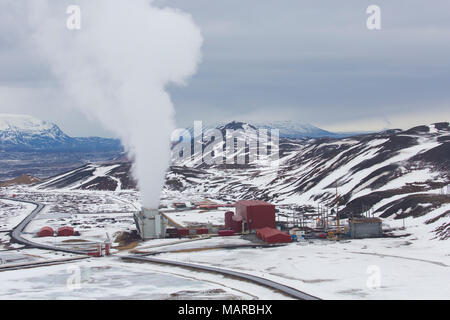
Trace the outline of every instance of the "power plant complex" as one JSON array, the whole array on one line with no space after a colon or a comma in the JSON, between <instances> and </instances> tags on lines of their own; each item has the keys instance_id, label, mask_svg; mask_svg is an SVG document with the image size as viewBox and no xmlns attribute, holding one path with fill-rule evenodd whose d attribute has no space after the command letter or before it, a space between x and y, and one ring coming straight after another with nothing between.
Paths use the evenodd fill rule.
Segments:
<instances>
[{"instance_id":1,"label":"power plant complex","mask_svg":"<svg viewBox=\"0 0 450 320\"><path fill-rule=\"evenodd\" d=\"M332 238L336 239L340 237L357 238L373 238L382 236L381 220L377 218L350 218L346 227L339 226L339 217L335 218L335 225L331 225L324 217L310 220L315 222L315 226L309 228L302 222L298 224L291 224L284 222L277 222L277 218L275 205L259 200L241 200L233 204L196 204L192 207L188 207L183 203L172 203L174 209L170 210L151 209L145 208L134 214L134 218L138 235L144 240L163 238L178 238L207 235L212 236L230 236L239 234L244 235L253 235L266 243L285 243L304 238ZM199 214L213 210L227 210L227 207L234 207L236 212L228 211L224 212L224 224L220 226L214 226L210 224L188 228L184 226L178 226L165 215L170 212L185 212L190 210L199 209Z\"/></svg>"}]
</instances>

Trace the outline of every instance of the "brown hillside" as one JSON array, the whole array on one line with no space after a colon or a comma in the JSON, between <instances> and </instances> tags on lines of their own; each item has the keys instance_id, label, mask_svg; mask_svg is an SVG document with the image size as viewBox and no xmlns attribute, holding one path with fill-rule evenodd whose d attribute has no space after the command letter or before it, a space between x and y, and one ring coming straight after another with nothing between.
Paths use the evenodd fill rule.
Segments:
<instances>
[{"instance_id":1,"label":"brown hillside","mask_svg":"<svg viewBox=\"0 0 450 320\"><path fill-rule=\"evenodd\" d=\"M38 178L27 174L24 174L14 179L10 180L0 183L0 187L6 187L12 185L23 185L36 183L42 181Z\"/></svg>"}]
</instances>

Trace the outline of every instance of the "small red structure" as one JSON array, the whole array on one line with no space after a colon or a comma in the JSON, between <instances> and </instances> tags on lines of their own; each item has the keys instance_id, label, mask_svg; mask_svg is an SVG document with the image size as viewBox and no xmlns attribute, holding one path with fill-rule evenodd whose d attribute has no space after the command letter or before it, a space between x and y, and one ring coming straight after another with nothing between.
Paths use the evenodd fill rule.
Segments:
<instances>
[{"instance_id":1,"label":"small red structure","mask_svg":"<svg viewBox=\"0 0 450 320\"><path fill-rule=\"evenodd\" d=\"M232 236L234 235L234 231L232 230L219 230L218 233L219 236Z\"/></svg>"},{"instance_id":2,"label":"small red structure","mask_svg":"<svg viewBox=\"0 0 450 320\"><path fill-rule=\"evenodd\" d=\"M220 208L220 205L214 204L210 204L206 205L200 205L199 208L202 209L206 210L217 209L219 206Z\"/></svg>"},{"instance_id":3,"label":"small red structure","mask_svg":"<svg viewBox=\"0 0 450 320\"><path fill-rule=\"evenodd\" d=\"M271 204L264 201L258 200L241 200L236 203L236 214L242 217L247 224L247 230L254 230L267 227L276 229L275 206Z\"/></svg>"},{"instance_id":4,"label":"small red structure","mask_svg":"<svg viewBox=\"0 0 450 320\"><path fill-rule=\"evenodd\" d=\"M45 226L41 228L38 234L38 237L49 237L54 235L54 231L51 227L47 226Z\"/></svg>"},{"instance_id":5,"label":"small red structure","mask_svg":"<svg viewBox=\"0 0 450 320\"><path fill-rule=\"evenodd\" d=\"M176 228L168 228L167 227L166 232L169 238L174 238L178 237L178 232Z\"/></svg>"},{"instance_id":6,"label":"small red structure","mask_svg":"<svg viewBox=\"0 0 450 320\"><path fill-rule=\"evenodd\" d=\"M196 230L196 234L208 234L209 232L210 231L206 228L200 228Z\"/></svg>"},{"instance_id":7,"label":"small red structure","mask_svg":"<svg viewBox=\"0 0 450 320\"><path fill-rule=\"evenodd\" d=\"M221 204L220 207L235 207L235 204Z\"/></svg>"},{"instance_id":8,"label":"small red structure","mask_svg":"<svg viewBox=\"0 0 450 320\"><path fill-rule=\"evenodd\" d=\"M57 235L60 236L74 236L74 228L69 226L59 227L58 230Z\"/></svg>"},{"instance_id":9,"label":"small red structure","mask_svg":"<svg viewBox=\"0 0 450 320\"><path fill-rule=\"evenodd\" d=\"M90 256L97 257L102 257L103 255L102 244L100 243L97 244L97 249L96 251L92 251L88 252L89 257Z\"/></svg>"},{"instance_id":10,"label":"small red structure","mask_svg":"<svg viewBox=\"0 0 450 320\"><path fill-rule=\"evenodd\" d=\"M86 253L89 255L87 256L99 257L103 256L97 251L93 251L91 252Z\"/></svg>"},{"instance_id":11,"label":"small red structure","mask_svg":"<svg viewBox=\"0 0 450 320\"><path fill-rule=\"evenodd\" d=\"M171 205L173 205L173 207L178 208L184 208L188 207L186 205L186 203L182 202L175 202Z\"/></svg>"},{"instance_id":12,"label":"small red structure","mask_svg":"<svg viewBox=\"0 0 450 320\"><path fill-rule=\"evenodd\" d=\"M256 230L256 234L258 238L259 238L267 243L288 243L292 241L292 239L290 235L281 231L277 229L271 228L266 228L268 227L264 228L263 228Z\"/></svg>"},{"instance_id":13,"label":"small red structure","mask_svg":"<svg viewBox=\"0 0 450 320\"><path fill-rule=\"evenodd\" d=\"M234 213L231 211L227 211L225 214L225 229L231 229L232 227L232 220Z\"/></svg>"},{"instance_id":14,"label":"small red structure","mask_svg":"<svg viewBox=\"0 0 450 320\"><path fill-rule=\"evenodd\" d=\"M243 218L241 216L235 215L232 218L232 230L236 233L242 233L242 228Z\"/></svg>"},{"instance_id":15,"label":"small red structure","mask_svg":"<svg viewBox=\"0 0 450 320\"><path fill-rule=\"evenodd\" d=\"M109 242L105 242L105 255L108 255L109 257L111 248L111 243Z\"/></svg>"},{"instance_id":16,"label":"small red structure","mask_svg":"<svg viewBox=\"0 0 450 320\"><path fill-rule=\"evenodd\" d=\"M185 228L178 228L177 231L177 236L180 237L184 237L189 235L189 229Z\"/></svg>"}]
</instances>

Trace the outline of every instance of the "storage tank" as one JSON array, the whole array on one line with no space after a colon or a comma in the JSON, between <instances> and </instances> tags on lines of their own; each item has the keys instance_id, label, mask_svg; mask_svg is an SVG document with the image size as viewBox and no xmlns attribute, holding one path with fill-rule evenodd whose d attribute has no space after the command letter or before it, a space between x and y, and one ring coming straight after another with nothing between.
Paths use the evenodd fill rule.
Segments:
<instances>
[{"instance_id":1,"label":"storage tank","mask_svg":"<svg viewBox=\"0 0 450 320\"><path fill-rule=\"evenodd\" d=\"M232 217L232 230L236 233L242 233L243 229L242 231L243 218L241 216L235 215L233 216Z\"/></svg>"},{"instance_id":2,"label":"storage tank","mask_svg":"<svg viewBox=\"0 0 450 320\"><path fill-rule=\"evenodd\" d=\"M234 213L232 211L229 211L225 212L225 229L231 229L232 227L232 220Z\"/></svg>"},{"instance_id":3,"label":"storage tank","mask_svg":"<svg viewBox=\"0 0 450 320\"><path fill-rule=\"evenodd\" d=\"M73 227L66 226L58 228L57 236L73 236L74 234L74 229Z\"/></svg>"},{"instance_id":4,"label":"storage tank","mask_svg":"<svg viewBox=\"0 0 450 320\"><path fill-rule=\"evenodd\" d=\"M45 226L41 228L38 234L38 237L49 237L54 235L54 231L51 227L47 226Z\"/></svg>"}]
</instances>

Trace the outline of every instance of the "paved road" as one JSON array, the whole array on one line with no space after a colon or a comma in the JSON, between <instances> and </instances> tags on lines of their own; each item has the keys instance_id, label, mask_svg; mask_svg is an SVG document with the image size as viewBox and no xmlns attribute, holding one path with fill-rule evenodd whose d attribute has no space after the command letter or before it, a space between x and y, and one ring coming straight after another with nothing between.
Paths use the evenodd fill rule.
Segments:
<instances>
[{"instance_id":1,"label":"paved road","mask_svg":"<svg viewBox=\"0 0 450 320\"><path fill-rule=\"evenodd\" d=\"M75 254L79 254L86 255L86 252L79 251L62 248L38 243L30 241L22 237L22 232L26 227L45 206L45 205L31 201L27 200L17 199L4 198L0 198L1 199L19 202L23 202L33 204L37 207L23 220L15 227L11 231L10 235L13 240L26 246L55 251L57 251Z\"/></svg>"}]
</instances>

